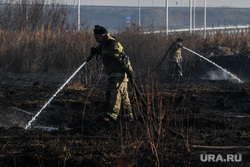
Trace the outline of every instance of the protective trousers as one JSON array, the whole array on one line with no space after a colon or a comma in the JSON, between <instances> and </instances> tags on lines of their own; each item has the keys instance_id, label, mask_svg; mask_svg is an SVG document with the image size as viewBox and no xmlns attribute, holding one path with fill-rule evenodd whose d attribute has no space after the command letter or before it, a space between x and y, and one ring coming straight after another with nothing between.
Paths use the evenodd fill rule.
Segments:
<instances>
[{"instance_id":1,"label":"protective trousers","mask_svg":"<svg viewBox=\"0 0 250 167\"><path fill-rule=\"evenodd\" d=\"M175 77L177 73L178 77L182 77L183 73L182 75L182 68L180 63L175 61L171 61L170 64L171 69L170 70L169 76L171 77Z\"/></svg>"},{"instance_id":2,"label":"protective trousers","mask_svg":"<svg viewBox=\"0 0 250 167\"><path fill-rule=\"evenodd\" d=\"M108 79L108 84L106 92L106 109L107 113L106 114L108 115L115 120L116 120L119 114L119 112L121 108L121 104L123 104L123 109L126 111L125 116L128 116L133 117L132 112L129 96L128 97L127 84L128 80L123 77L112 77Z\"/></svg>"}]
</instances>

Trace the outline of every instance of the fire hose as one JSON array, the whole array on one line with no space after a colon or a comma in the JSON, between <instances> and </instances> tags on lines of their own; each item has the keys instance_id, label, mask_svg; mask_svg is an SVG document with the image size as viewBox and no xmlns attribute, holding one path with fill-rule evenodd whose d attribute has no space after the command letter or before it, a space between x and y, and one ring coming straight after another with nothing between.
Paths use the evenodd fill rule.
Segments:
<instances>
[{"instance_id":1,"label":"fire hose","mask_svg":"<svg viewBox=\"0 0 250 167\"><path fill-rule=\"evenodd\" d=\"M168 54L172 45L168 48L168 49L166 53L165 54L165 55L155 68L147 74L141 75L142 76L138 76L135 78L143 77L148 75L155 71L162 63L164 61Z\"/></svg>"}]
</instances>

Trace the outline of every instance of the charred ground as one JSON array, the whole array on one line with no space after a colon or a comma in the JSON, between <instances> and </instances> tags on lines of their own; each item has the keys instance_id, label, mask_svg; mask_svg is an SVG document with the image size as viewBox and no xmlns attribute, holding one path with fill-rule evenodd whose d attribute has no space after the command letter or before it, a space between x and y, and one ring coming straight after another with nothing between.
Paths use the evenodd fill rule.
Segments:
<instances>
[{"instance_id":1,"label":"charred ground","mask_svg":"<svg viewBox=\"0 0 250 167\"><path fill-rule=\"evenodd\" d=\"M106 123L102 121L102 108L105 97L105 88L98 86L89 87L79 90L68 88L62 91L42 113L28 131L23 128L32 117L53 94L58 87L36 86L1 85L0 101L1 113L0 166L117 166L123 164L133 166L154 166L158 163L167 166L185 166L189 164L193 166L249 166L249 155L250 120L249 110L250 106L250 83L240 84L225 80L218 81L200 80L195 82L186 80L180 83L172 82L163 86L145 87L142 95L147 99L149 107L147 112L136 101L135 97L131 94L136 123L127 122L121 115L118 122ZM200 162L200 153L211 153L224 155L242 153L242 161L230 163L222 162ZM232 149L201 148L198 146L237 146Z\"/></svg>"}]
</instances>

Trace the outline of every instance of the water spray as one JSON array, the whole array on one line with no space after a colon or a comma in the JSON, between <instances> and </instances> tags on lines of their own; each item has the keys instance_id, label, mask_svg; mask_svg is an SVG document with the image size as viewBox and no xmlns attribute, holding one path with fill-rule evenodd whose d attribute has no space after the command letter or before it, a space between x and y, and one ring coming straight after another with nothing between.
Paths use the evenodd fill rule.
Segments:
<instances>
[{"instance_id":1,"label":"water spray","mask_svg":"<svg viewBox=\"0 0 250 167\"><path fill-rule=\"evenodd\" d=\"M28 123L25 127L25 129L28 129L31 125L41 113L49 104L60 91L63 90L63 89L69 82L80 70L87 62L86 60L69 78L56 92L43 106L40 110Z\"/></svg>"},{"instance_id":2,"label":"water spray","mask_svg":"<svg viewBox=\"0 0 250 167\"><path fill-rule=\"evenodd\" d=\"M197 53L183 46L183 48L192 53L199 56L200 57L205 60L219 68L225 72L229 75L234 79L238 81L239 83L243 83L243 81L241 80L233 74L220 66L212 61Z\"/></svg>"}]
</instances>

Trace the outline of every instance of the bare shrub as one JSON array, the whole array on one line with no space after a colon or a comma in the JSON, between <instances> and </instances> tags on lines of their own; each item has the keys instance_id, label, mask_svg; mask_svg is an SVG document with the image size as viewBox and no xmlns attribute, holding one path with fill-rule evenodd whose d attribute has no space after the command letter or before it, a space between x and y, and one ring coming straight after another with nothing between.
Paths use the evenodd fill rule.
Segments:
<instances>
[{"instance_id":1,"label":"bare shrub","mask_svg":"<svg viewBox=\"0 0 250 167\"><path fill-rule=\"evenodd\" d=\"M67 29L69 27L68 20L68 15L70 11L65 7L64 6L57 3L53 2L49 5L46 5L44 0L32 1L21 0L16 2L12 1L5 3L0 7L0 12L1 28L5 30L20 30L28 27L32 29L32 30L43 27L48 28L54 30L58 30L59 28L63 29Z\"/></svg>"},{"instance_id":2,"label":"bare shrub","mask_svg":"<svg viewBox=\"0 0 250 167\"><path fill-rule=\"evenodd\" d=\"M69 11L68 12L64 6L54 3L47 7L44 1L37 1L33 2L21 1L17 5L12 2L2 5L0 13L1 24L0 31L0 63L1 67L0 72L29 73L70 73L76 69L85 59L89 53L92 46L97 45L93 36L93 31L86 30L78 32L70 31L65 31L69 24L67 19ZM245 33L228 33L225 31L219 31L215 34L207 35L205 39L203 33L175 33L167 35L164 32L160 33L151 33L147 34L139 27L133 25L131 29L126 29L114 34L124 47L125 51L130 58L136 76L141 76L148 73L158 66L156 71L150 75L152 75L160 80L164 80L167 76L168 68L168 55L160 66L159 65L173 41L178 37L183 38L183 45L197 52L202 52L202 50L220 46L228 47L234 50L246 50L249 46L249 34ZM91 84L102 78L103 67L100 61L90 61L81 72L78 82L86 84ZM182 51L183 61L182 65L185 76L187 76L198 58L191 53L184 50ZM81 24L86 24L85 28L88 28L86 20Z\"/></svg>"},{"instance_id":3,"label":"bare shrub","mask_svg":"<svg viewBox=\"0 0 250 167\"><path fill-rule=\"evenodd\" d=\"M211 48L214 47L222 46L231 48L233 50L238 50L243 51L247 49L248 48L248 44L247 42L250 35L249 33L244 33L232 32L230 33L226 31L218 31L214 34L208 35L205 40L205 44L206 46Z\"/></svg>"}]
</instances>

